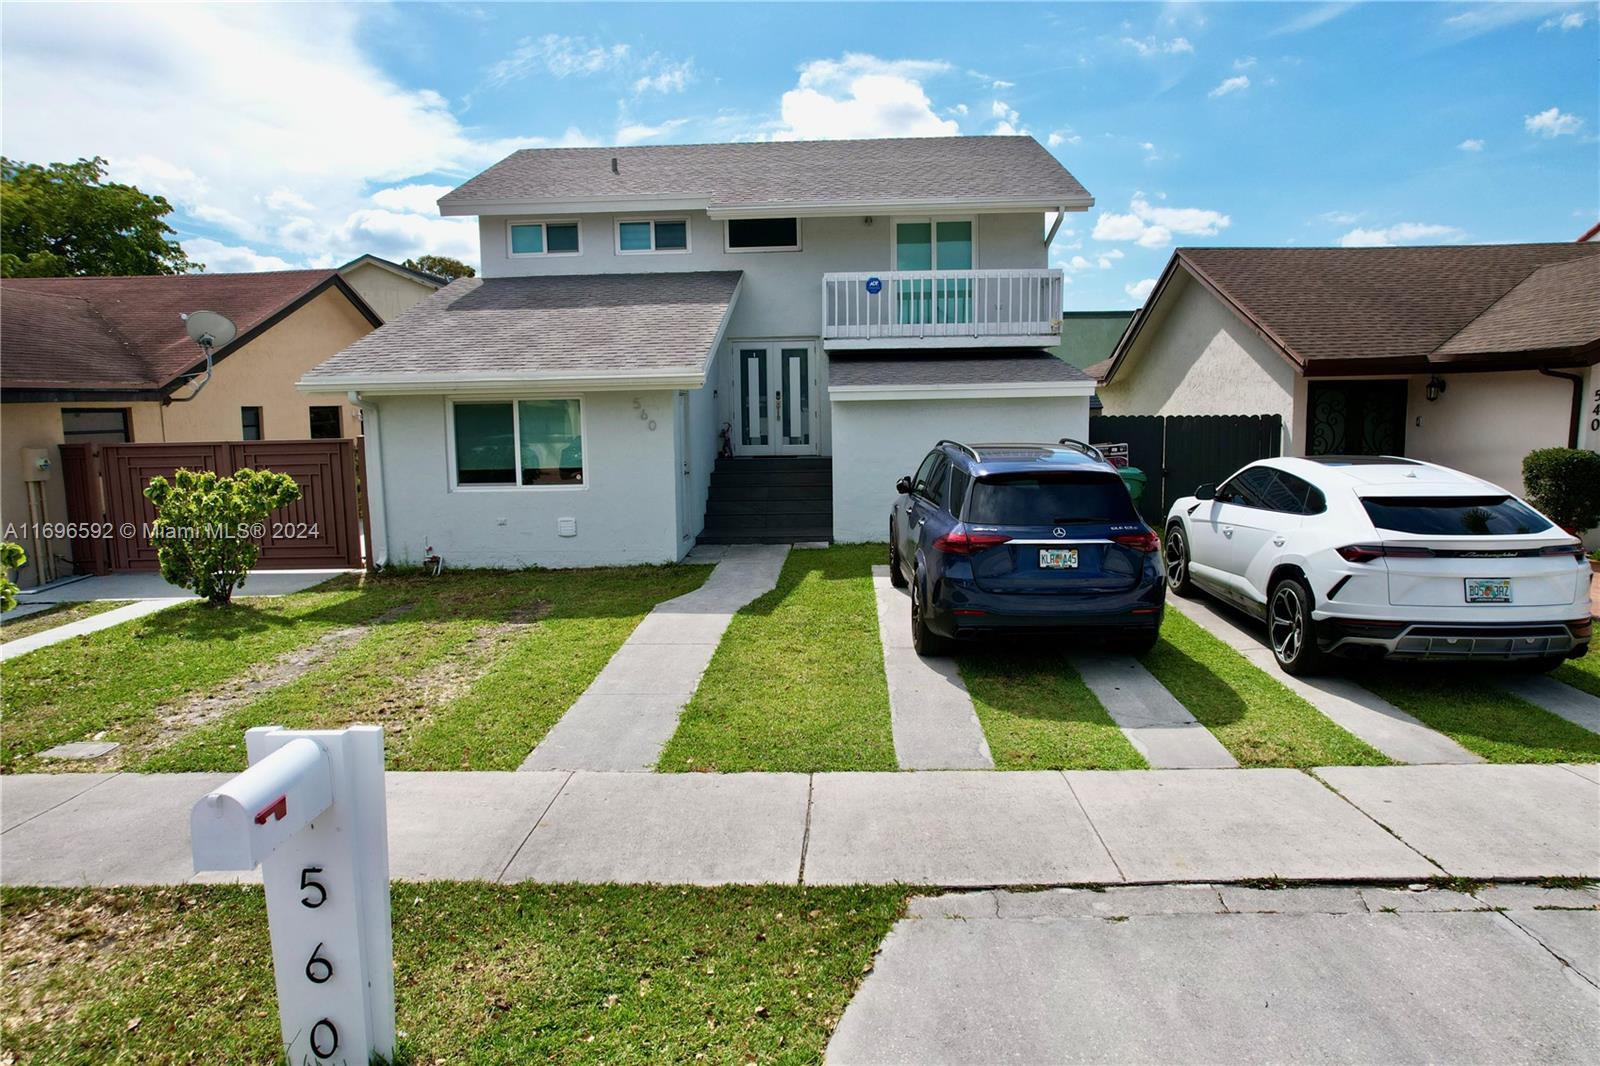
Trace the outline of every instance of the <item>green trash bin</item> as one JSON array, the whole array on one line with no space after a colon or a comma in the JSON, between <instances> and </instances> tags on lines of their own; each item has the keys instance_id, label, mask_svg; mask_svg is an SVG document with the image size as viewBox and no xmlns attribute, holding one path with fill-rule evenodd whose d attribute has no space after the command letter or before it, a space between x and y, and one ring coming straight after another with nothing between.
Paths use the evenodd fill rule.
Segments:
<instances>
[{"instance_id":1,"label":"green trash bin","mask_svg":"<svg viewBox=\"0 0 1600 1066\"><path fill-rule=\"evenodd\" d=\"M1140 500L1148 478L1143 471L1134 467L1124 467L1117 470L1129 491L1132 500L1136 503Z\"/></svg>"}]
</instances>

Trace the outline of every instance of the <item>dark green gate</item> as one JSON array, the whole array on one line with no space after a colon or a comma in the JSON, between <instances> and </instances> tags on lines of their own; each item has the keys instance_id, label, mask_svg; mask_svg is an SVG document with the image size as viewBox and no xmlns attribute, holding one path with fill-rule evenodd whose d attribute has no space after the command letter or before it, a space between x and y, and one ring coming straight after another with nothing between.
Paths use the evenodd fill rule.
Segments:
<instances>
[{"instance_id":1,"label":"dark green gate","mask_svg":"<svg viewBox=\"0 0 1600 1066\"><path fill-rule=\"evenodd\" d=\"M1129 464L1144 471L1149 480L1138 508L1151 527L1160 530L1173 500L1192 493L1198 484L1219 482L1249 462L1282 454L1282 419L1280 415L1201 416L1096 416L1090 418L1091 443L1126 443L1129 447Z\"/></svg>"}]
</instances>

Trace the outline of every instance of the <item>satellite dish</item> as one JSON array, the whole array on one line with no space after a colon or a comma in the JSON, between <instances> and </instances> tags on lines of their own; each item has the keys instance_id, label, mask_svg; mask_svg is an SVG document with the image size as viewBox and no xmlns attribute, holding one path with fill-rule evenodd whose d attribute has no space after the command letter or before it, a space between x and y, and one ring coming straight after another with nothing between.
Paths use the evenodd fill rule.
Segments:
<instances>
[{"instance_id":1,"label":"satellite dish","mask_svg":"<svg viewBox=\"0 0 1600 1066\"><path fill-rule=\"evenodd\" d=\"M207 310L201 310L181 316L185 323L187 332L190 338L209 352L215 348L224 347L234 339L237 333L236 325L227 317L219 313Z\"/></svg>"}]
</instances>

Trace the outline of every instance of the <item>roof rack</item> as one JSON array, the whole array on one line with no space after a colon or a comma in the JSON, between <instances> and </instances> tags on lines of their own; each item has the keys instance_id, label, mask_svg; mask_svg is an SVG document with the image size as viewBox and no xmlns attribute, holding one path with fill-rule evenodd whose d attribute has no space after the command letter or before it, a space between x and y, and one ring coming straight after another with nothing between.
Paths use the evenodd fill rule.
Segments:
<instances>
[{"instance_id":1,"label":"roof rack","mask_svg":"<svg viewBox=\"0 0 1600 1066\"><path fill-rule=\"evenodd\" d=\"M981 461L981 457L975 448L971 446L958 441L946 439L942 439L937 442L936 447L947 445L962 449L973 457L974 460Z\"/></svg>"},{"instance_id":2,"label":"roof rack","mask_svg":"<svg viewBox=\"0 0 1600 1066\"><path fill-rule=\"evenodd\" d=\"M1073 438L1064 437L1057 442L1061 445L1071 447L1085 454L1102 462L1106 462L1104 454L1096 447Z\"/></svg>"}]
</instances>

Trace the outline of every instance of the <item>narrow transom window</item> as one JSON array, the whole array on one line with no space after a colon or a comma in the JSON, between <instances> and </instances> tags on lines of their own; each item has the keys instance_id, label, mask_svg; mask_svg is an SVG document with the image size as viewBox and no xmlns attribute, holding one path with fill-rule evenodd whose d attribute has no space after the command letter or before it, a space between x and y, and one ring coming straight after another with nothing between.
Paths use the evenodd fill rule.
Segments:
<instances>
[{"instance_id":1,"label":"narrow transom window","mask_svg":"<svg viewBox=\"0 0 1600 1066\"><path fill-rule=\"evenodd\" d=\"M682 252L690 250L687 219L651 219L647 220L626 220L617 222L617 251L624 254L655 252Z\"/></svg>"},{"instance_id":2,"label":"narrow transom window","mask_svg":"<svg viewBox=\"0 0 1600 1066\"><path fill-rule=\"evenodd\" d=\"M330 439L342 437L341 413L339 406L312 406L309 410L309 434L312 439Z\"/></svg>"},{"instance_id":3,"label":"narrow transom window","mask_svg":"<svg viewBox=\"0 0 1600 1066\"><path fill-rule=\"evenodd\" d=\"M63 408L61 412L63 425L63 433L66 443L100 442L105 443L126 443L132 441L129 426L128 410L124 408Z\"/></svg>"},{"instance_id":4,"label":"narrow transom window","mask_svg":"<svg viewBox=\"0 0 1600 1066\"><path fill-rule=\"evenodd\" d=\"M749 219L731 219L727 221L727 246L729 250L796 250L800 247L799 234L799 223L797 218L753 218Z\"/></svg>"},{"instance_id":5,"label":"narrow transom window","mask_svg":"<svg viewBox=\"0 0 1600 1066\"><path fill-rule=\"evenodd\" d=\"M241 411L241 422L242 440L249 441L258 441L263 439L263 429L262 408L258 406L242 406Z\"/></svg>"},{"instance_id":6,"label":"narrow transom window","mask_svg":"<svg viewBox=\"0 0 1600 1066\"><path fill-rule=\"evenodd\" d=\"M461 402L452 404L455 481L459 487L497 486L520 487L581 487L585 480L584 456L580 400L567 398L486 402Z\"/></svg>"},{"instance_id":7,"label":"narrow transom window","mask_svg":"<svg viewBox=\"0 0 1600 1066\"><path fill-rule=\"evenodd\" d=\"M533 256L553 254L576 254L580 251L579 240L579 228L577 222L514 222L509 224L509 254L514 257Z\"/></svg>"}]
</instances>

